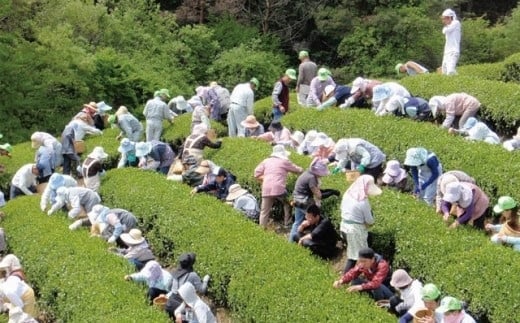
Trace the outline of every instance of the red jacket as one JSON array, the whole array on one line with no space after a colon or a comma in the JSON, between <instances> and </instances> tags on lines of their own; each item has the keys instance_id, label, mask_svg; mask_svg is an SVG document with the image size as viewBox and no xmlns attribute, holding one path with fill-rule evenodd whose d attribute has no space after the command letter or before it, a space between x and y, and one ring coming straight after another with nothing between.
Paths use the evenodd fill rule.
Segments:
<instances>
[{"instance_id":1,"label":"red jacket","mask_svg":"<svg viewBox=\"0 0 520 323\"><path fill-rule=\"evenodd\" d=\"M361 276L368 281L365 283L361 284L363 290L370 290L379 288L383 283L387 277L390 269L387 261L383 259L380 255L376 254L374 263L370 269L363 269L357 265L344 274L340 280L342 284L348 283L355 279Z\"/></svg>"}]
</instances>

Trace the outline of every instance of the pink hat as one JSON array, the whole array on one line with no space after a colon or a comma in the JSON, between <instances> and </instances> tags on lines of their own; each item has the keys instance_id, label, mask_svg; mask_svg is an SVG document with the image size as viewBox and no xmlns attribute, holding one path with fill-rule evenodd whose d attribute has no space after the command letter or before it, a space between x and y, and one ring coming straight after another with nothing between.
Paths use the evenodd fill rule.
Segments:
<instances>
[{"instance_id":1,"label":"pink hat","mask_svg":"<svg viewBox=\"0 0 520 323\"><path fill-rule=\"evenodd\" d=\"M389 184L398 183L402 181L407 175L405 170L400 167L400 165L399 161L395 160L391 160L387 162L386 166L382 180L385 184Z\"/></svg>"}]
</instances>

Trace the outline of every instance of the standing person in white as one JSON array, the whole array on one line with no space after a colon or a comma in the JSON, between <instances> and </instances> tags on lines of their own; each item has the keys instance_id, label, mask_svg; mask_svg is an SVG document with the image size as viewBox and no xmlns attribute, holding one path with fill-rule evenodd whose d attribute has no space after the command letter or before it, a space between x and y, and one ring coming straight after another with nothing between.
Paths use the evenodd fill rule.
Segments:
<instances>
[{"instance_id":1,"label":"standing person in white","mask_svg":"<svg viewBox=\"0 0 520 323\"><path fill-rule=\"evenodd\" d=\"M245 128L241 124L247 117L249 115L253 115L254 94L254 90L259 87L259 81L254 77L247 83L243 83L236 85L231 94L230 101L231 101L227 119L229 137L245 137Z\"/></svg>"},{"instance_id":2,"label":"standing person in white","mask_svg":"<svg viewBox=\"0 0 520 323\"><path fill-rule=\"evenodd\" d=\"M445 42L444 53L442 63L442 74L447 75L452 75L456 74L456 67L460 54L461 26L460 22L457 18L455 12L451 9L446 9L442 14L442 21L444 25L442 32L445 36L446 41Z\"/></svg>"}]
</instances>

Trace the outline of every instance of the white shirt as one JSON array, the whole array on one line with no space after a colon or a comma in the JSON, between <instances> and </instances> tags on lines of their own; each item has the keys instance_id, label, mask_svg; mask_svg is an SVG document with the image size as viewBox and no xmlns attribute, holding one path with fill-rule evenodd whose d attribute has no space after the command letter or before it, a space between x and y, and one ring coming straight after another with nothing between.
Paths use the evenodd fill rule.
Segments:
<instances>
[{"instance_id":1,"label":"white shirt","mask_svg":"<svg viewBox=\"0 0 520 323\"><path fill-rule=\"evenodd\" d=\"M23 294L30 288L26 283L16 276L9 276L0 286L0 294L4 296L14 305L23 309L24 305L22 298Z\"/></svg>"},{"instance_id":2,"label":"white shirt","mask_svg":"<svg viewBox=\"0 0 520 323\"><path fill-rule=\"evenodd\" d=\"M36 185L36 180L37 176L32 173L32 167L36 164L26 164L19 169L15 174L11 182L12 185L18 188L26 195L34 195L28 188Z\"/></svg>"},{"instance_id":3,"label":"white shirt","mask_svg":"<svg viewBox=\"0 0 520 323\"><path fill-rule=\"evenodd\" d=\"M349 224L344 221L351 221L362 224L373 224L374 220L368 198L361 201L358 201L354 199L349 195L345 193L343 196L340 209L341 211L341 216L342 220L340 226L340 231L346 232L347 230L346 225Z\"/></svg>"},{"instance_id":4,"label":"white shirt","mask_svg":"<svg viewBox=\"0 0 520 323\"><path fill-rule=\"evenodd\" d=\"M247 109L249 115L252 115L253 113L254 93L249 82L247 83L243 83L236 85L232 92L230 96L230 100L231 102Z\"/></svg>"},{"instance_id":5,"label":"white shirt","mask_svg":"<svg viewBox=\"0 0 520 323\"><path fill-rule=\"evenodd\" d=\"M445 42L444 53L460 53L461 27L460 20L454 19L451 23L443 28L442 31L445 36L446 41Z\"/></svg>"}]
</instances>

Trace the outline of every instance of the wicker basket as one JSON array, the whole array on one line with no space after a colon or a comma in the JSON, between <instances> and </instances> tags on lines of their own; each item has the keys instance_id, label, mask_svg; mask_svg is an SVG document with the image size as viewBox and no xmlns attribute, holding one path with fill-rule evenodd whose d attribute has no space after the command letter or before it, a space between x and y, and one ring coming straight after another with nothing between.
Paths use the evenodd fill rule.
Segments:
<instances>
[{"instance_id":1,"label":"wicker basket","mask_svg":"<svg viewBox=\"0 0 520 323\"><path fill-rule=\"evenodd\" d=\"M345 173L346 181L349 182L353 182L360 176L360 172L358 171L347 170Z\"/></svg>"},{"instance_id":2,"label":"wicker basket","mask_svg":"<svg viewBox=\"0 0 520 323\"><path fill-rule=\"evenodd\" d=\"M434 315L434 314L431 310L427 309L420 309L422 310L418 310L413 316L414 317L413 320L414 323L418 323L420 318L429 317L433 317Z\"/></svg>"},{"instance_id":3,"label":"wicker basket","mask_svg":"<svg viewBox=\"0 0 520 323\"><path fill-rule=\"evenodd\" d=\"M168 299L165 295L161 295L155 298L154 297L153 303L158 309L163 310L165 309L166 304L168 300Z\"/></svg>"},{"instance_id":4,"label":"wicker basket","mask_svg":"<svg viewBox=\"0 0 520 323\"><path fill-rule=\"evenodd\" d=\"M212 142L216 141L217 137L217 133L216 133L215 129L212 128L208 130L206 136L207 134L208 139L212 141Z\"/></svg>"},{"instance_id":5,"label":"wicker basket","mask_svg":"<svg viewBox=\"0 0 520 323\"><path fill-rule=\"evenodd\" d=\"M75 151L77 154L81 154L85 152L86 148L85 143L83 140L78 140L74 141L74 147Z\"/></svg>"}]
</instances>

